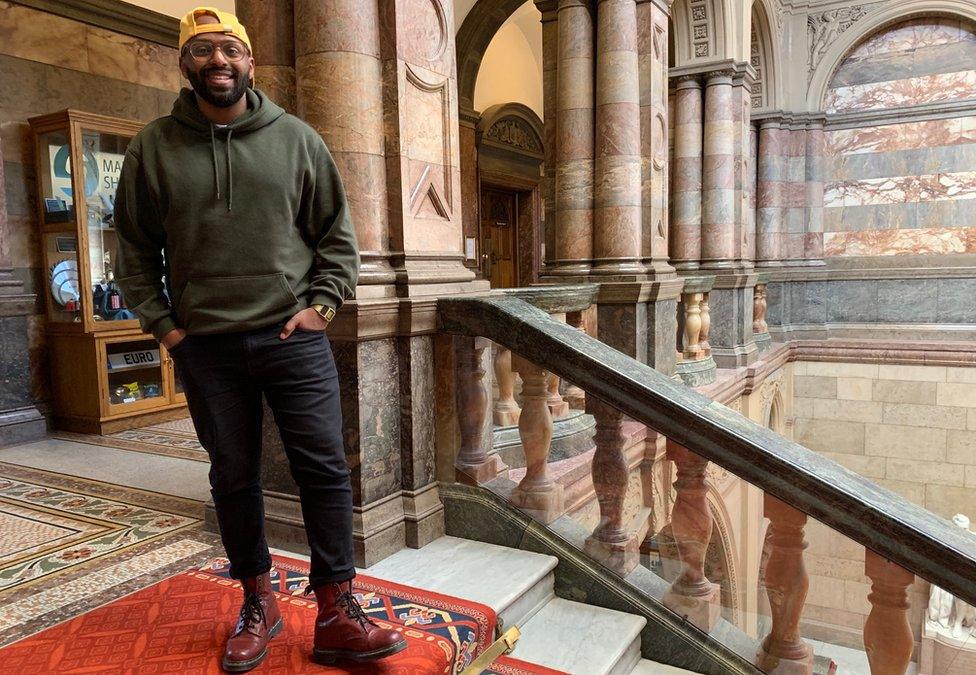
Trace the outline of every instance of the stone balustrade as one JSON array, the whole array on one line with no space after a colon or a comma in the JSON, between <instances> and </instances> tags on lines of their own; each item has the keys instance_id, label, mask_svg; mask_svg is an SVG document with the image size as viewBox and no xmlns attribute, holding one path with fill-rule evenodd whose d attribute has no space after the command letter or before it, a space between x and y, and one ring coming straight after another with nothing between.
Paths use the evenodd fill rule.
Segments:
<instances>
[{"instance_id":1,"label":"stone balustrade","mask_svg":"<svg viewBox=\"0 0 976 675\"><path fill-rule=\"evenodd\" d=\"M684 278L684 285L678 307L678 316L677 357L676 372L683 381L690 386L696 387L714 382L716 375L716 365L711 355L711 347L708 341L711 324L711 310L709 304L709 296L714 280L714 276L689 276Z\"/></svg>"}]
</instances>

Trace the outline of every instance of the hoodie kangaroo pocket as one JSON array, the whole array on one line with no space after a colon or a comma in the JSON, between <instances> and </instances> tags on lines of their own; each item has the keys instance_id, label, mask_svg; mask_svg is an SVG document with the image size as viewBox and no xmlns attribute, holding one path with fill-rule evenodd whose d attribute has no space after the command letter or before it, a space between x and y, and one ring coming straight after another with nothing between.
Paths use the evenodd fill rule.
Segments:
<instances>
[{"instance_id":1,"label":"hoodie kangaroo pocket","mask_svg":"<svg viewBox=\"0 0 976 675\"><path fill-rule=\"evenodd\" d=\"M183 289L176 312L182 324L190 331L206 332L210 329L253 323L283 308L294 306L299 302L283 273L256 275L216 277L201 277L188 280Z\"/></svg>"}]
</instances>

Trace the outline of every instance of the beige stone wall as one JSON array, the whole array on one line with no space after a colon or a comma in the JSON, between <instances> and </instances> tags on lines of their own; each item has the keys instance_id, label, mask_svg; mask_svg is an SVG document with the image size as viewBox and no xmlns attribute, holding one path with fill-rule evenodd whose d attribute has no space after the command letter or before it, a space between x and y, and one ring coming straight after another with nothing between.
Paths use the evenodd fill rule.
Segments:
<instances>
[{"instance_id":1,"label":"beige stone wall","mask_svg":"<svg viewBox=\"0 0 976 675\"><path fill-rule=\"evenodd\" d=\"M913 502L947 518L958 512L976 515L976 368L812 362L794 364L795 440L894 491ZM864 548L813 521L806 530L810 546L805 560L812 579L804 619L850 628L850 639L857 640L868 612L869 581L864 575ZM911 622L914 630L919 631L929 584L918 580L911 591Z\"/></svg>"}]
</instances>

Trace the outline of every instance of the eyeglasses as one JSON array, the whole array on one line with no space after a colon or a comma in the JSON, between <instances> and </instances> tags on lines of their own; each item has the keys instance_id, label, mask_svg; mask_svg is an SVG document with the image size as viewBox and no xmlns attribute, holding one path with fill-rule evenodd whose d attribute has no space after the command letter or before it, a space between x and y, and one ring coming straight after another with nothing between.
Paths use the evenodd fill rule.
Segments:
<instances>
[{"instance_id":1,"label":"eyeglasses","mask_svg":"<svg viewBox=\"0 0 976 675\"><path fill-rule=\"evenodd\" d=\"M185 52L190 54L195 60L203 62L209 61L214 52L215 48L220 50L223 55L228 61L235 62L242 60L247 54L247 50L242 44L234 42L226 42L216 45L212 42L200 40L192 43L185 48Z\"/></svg>"}]
</instances>

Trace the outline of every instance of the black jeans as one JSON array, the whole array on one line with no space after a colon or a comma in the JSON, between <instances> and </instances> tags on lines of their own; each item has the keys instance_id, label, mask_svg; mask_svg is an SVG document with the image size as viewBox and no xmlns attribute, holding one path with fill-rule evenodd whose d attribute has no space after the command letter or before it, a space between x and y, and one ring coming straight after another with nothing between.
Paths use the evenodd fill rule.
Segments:
<instances>
[{"instance_id":1,"label":"black jeans","mask_svg":"<svg viewBox=\"0 0 976 675\"><path fill-rule=\"evenodd\" d=\"M231 565L231 576L238 579L262 574L270 569L271 562L264 531L264 515L260 476L262 436L262 394L272 409L299 493L311 557L310 585L314 588L325 583L348 580L355 576L352 551L352 490L343 444L339 384L330 345L324 333L297 330L285 341L280 340L281 322L263 329L234 333L186 336L171 352L185 392L196 432L212 463L209 476L221 537Z\"/></svg>"}]
</instances>

